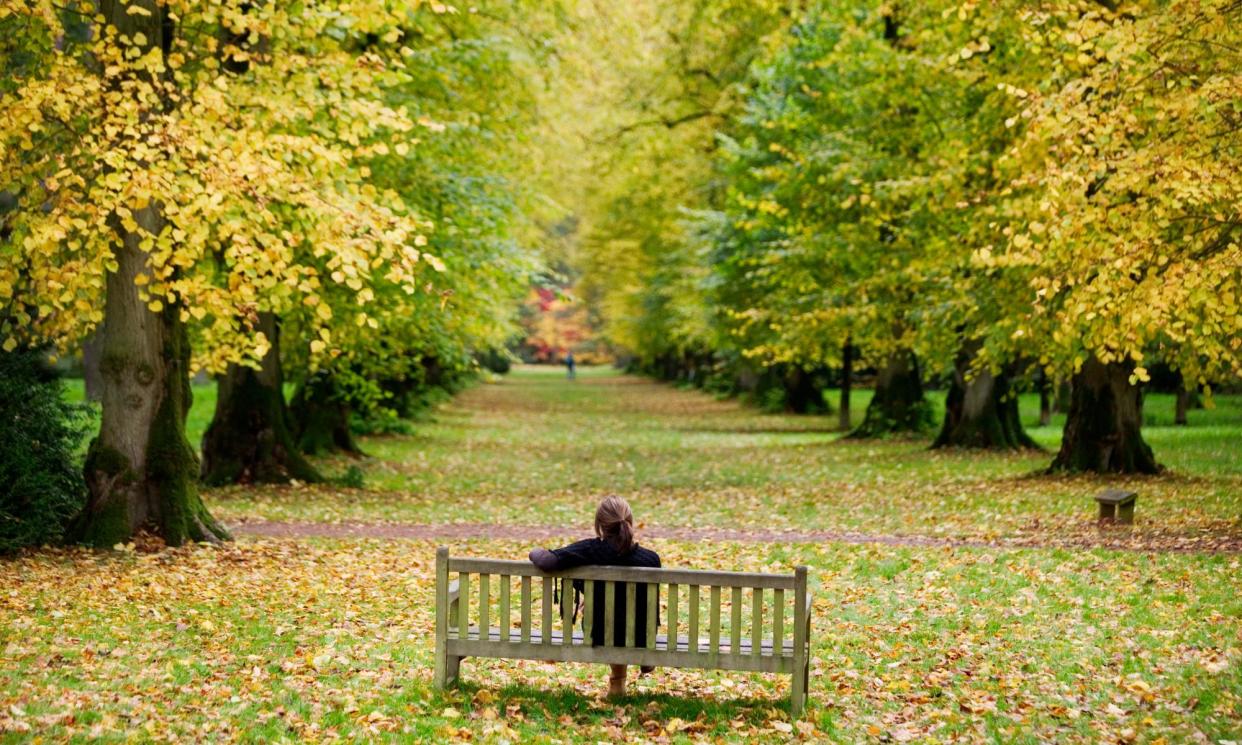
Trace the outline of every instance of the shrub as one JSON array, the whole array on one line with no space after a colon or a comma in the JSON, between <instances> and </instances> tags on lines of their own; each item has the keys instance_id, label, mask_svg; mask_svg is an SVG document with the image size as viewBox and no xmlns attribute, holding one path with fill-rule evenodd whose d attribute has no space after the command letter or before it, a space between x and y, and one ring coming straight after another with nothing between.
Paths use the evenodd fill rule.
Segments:
<instances>
[{"instance_id":1,"label":"shrub","mask_svg":"<svg viewBox=\"0 0 1242 745\"><path fill-rule=\"evenodd\" d=\"M61 384L55 372L47 366L41 353L34 350L22 350L0 354L0 553L12 552L21 548L60 541L67 521L84 506L86 491L76 452L87 426L88 408L65 402Z\"/></svg>"},{"instance_id":2,"label":"shrub","mask_svg":"<svg viewBox=\"0 0 1242 745\"><path fill-rule=\"evenodd\" d=\"M477 354L477 360L479 365L485 369L496 374L506 374L510 372L512 363L512 356L506 349L491 349Z\"/></svg>"}]
</instances>

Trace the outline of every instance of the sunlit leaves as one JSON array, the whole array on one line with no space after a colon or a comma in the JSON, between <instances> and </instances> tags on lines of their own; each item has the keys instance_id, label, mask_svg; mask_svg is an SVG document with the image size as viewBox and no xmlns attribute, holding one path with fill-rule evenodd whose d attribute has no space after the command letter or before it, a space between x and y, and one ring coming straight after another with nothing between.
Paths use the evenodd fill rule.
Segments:
<instances>
[{"instance_id":1,"label":"sunlit leaves","mask_svg":"<svg viewBox=\"0 0 1242 745\"><path fill-rule=\"evenodd\" d=\"M0 186L16 197L17 209L5 218L17 250L0 253L0 277L12 302L3 335L51 340L66 348L99 323L104 276L115 269L112 246L120 231L133 235L147 256L148 270L139 278L142 297L153 310L174 301L196 325L196 364L216 369L260 356L265 344L251 332L258 310L284 312L306 300L314 304L330 286L339 286L365 302L362 289L388 284L419 292L428 260L419 243L430 226L419 220L394 192L375 189L353 150L363 141L381 137L412 143L416 127L407 109L388 105L385 92L403 79L400 62L383 49L360 50L360 33L398 27L408 12L379 1L310 7L270 3L132 3L120 17L146 22L155 9L176 20L158 42L147 27L97 27L95 34L78 34L48 2L26 7L23 22L41 29L5 54L39 60L6 98L0 136L5 151ZM220 36L241 38L249 65L243 74L221 70ZM158 232L143 231L131 214L147 204L157 205L164 219ZM324 325L333 320L327 303L313 318ZM231 44L230 60L242 61L241 47ZM343 286L331 277L348 274Z\"/></svg>"}]
</instances>

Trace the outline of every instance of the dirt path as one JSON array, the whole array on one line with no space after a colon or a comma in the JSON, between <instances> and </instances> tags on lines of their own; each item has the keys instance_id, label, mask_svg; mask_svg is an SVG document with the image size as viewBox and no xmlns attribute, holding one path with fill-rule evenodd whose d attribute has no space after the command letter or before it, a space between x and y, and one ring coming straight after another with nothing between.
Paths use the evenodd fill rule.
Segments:
<instances>
[{"instance_id":1,"label":"dirt path","mask_svg":"<svg viewBox=\"0 0 1242 745\"><path fill-rule=\"evenodd\" d=\"M1137 533L1124 529L1092 530L1063 535L1024 536L1001 540L987 540L933 536L821 531L744 530L709 527L649 527L640 531L643 537L654 540L780 543L835 543L922 547L1006 548L1055 548L1071 550L1099 549L1169 553L1242 553L1242 536L1185 536ZM457 539L540 541L565 539L589 534L589 526L568 527L531 525L502 525L478 523L434 524L341 522L332 523L270 521L245 521L228 526L237 534L277 538Z\"/></svg>"}]
</instances>

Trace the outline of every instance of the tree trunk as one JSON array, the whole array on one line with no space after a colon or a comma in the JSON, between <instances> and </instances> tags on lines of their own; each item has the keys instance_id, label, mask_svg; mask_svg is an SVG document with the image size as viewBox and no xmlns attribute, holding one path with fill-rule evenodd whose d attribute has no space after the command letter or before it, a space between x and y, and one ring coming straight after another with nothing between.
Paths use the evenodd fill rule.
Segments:
<instances>
[{"instance_id":1,"label":"tree trunk","mask_svg":"<svg viewBox=\"0 0 1242 745\"><path fill-rule=\"evenodd\" d=\"M815 373L796 366L791 366L785 369L782 379L784 391L785 407L788 412L801 414L820 413L825 413L827 408L822 389Z\"/></svg>"},{"instance_id":2,"label":"tree trunk","mask_svg":"<svg viewBox=\"0 0 1242 745\"><path fill-rule=\"evenodd\" d=\"M191 541L217 541L229 536L209 515L197 491L198 459L185 434L185 418L191 402L188 369L190 351L179 303L163 297L163 307L153 311L140 295L135 279L150 272L147 253L139 245L145 237L159 234L167 225L160 208L154 201L131 212L137 229L130 230L114 218L116 271L108 273L100 351L102 417L99 435L90 444L84 470L89 493L86 506L67 531L68 538L98 546L111 546L129 539L142 528L152 530L172 546ZM159 0L103 0L98 7L103 21L116 27L120 35L144 42L133 47L141 52L170 46L173 27L168 9ZM138 71L131 75L136 97L150 92ZM140 112L153 106L150 100L135 101Z\"/></svg>"},{"instance_id":3,"label":"tree trunk","mask_svg":"<svg viewBox=\"0 0 1242 745\"><path fill-rule=\"evenodd\" d=\"M1134 366L1129 363L1112 363L1105 365L1091 357L1074 377L1070 407L1059 452L1049 471L1079 472L1084 471L1118 473L1156 473L1161 470L1150 448L1141 437L1142 411L1142 391L1128 381Z\"/></svg>"},{"instance_id":4,"label":"tree trunk","mask_svg":"<svg viewBox=\"0 0 1242 745\"><path fill-rule=\"evenodd\" d=\"M848 431L852 425L851 418L850 399L852 379L853 347L848 339L842 348L842 366L839 408L839 430Z\"/></svg>"},{"instance_id":5,"label":"tree trunk","mask_svg":"<svg viewBox=\"0 0 1242 745\"><path fill-rule=\"evenodd\" d=\"M869 438L901 433L921 434L929 430L933 425L930 407L924 396L917 359L912 352L905 350L893 353L877 376L875 392L866 412L863 423L848 436L855 438Z\"/></svg>"},{"instance_id":6,"label":"tree trunk","mask_svg":"<svg viewBox=\"0 0 1242 745\"><path fill-rule=\"evenodd\" d=\"M102 326L86 339L83 345L83 376L86 400L97 402L101 400L103 383L100 366Z\"/></svg>"},{"instance_id":7,"label":"tree trunk","mask_svg":"<svg viewBox=\"0 0 1242 745\"><path fill-rule=\"evenodd\" d=\"M967 377L976 350L964 349L958 354L946 402L946 411L943 426L931 448L958 447L989 449L1007 449L1038 448L1037 444L1025 433L1020 421L1017 394L1012 389L1009 374L994 375L988 370L981 371L972 378Z\"/></svg>"},{"instance_id":8,"label":"tree trunk","mask_svg":"<svg viewBox=\"0 0 1242 745\"><path fill-rule=\"evenodd\" d=\"M258 328L272 344L258 369L232 364L218 382L216 409L211 423L204 436L202 478L207 484L250 483L286 483L293 479L304 481L321 481L322 477L303 457L287 425L288 416L283 395L283 376L280 362L279 321L273 313L259 313Z\"/></svg>"},{"instance_id":9,"label":"tree trunk","mask_svg":"<svg viewBox=\"0 0 1242 745\"><path fill-rule=\"evenodd\" d=\"M1179 387L1176 394L1175 421L1175 425L1188 425L1188 410L1190 402L1190 392L1183 387Z\"/></svg>"},{"instance_id":10,"label":"tree trunk","mask_svg":"<svg viewBox=\"0 0 1242 745\"><path fill-rule=\"evenodd\" d=\"M216 541L229 536L209 515L197 491L198 459L185 434L185 418L191 402L188 372L189 346L179 304L167 302L161 311L153 312L141 298L134 278L148 272L147 254L139 248L140 232L124 232L116 249L117 271L109 274L106 281L105 322L101 339L102 417L100 433L91 443L85 463L85 477L89 490L88 504L69 530L70 539L97 546L111 546L128 540L142 528L158 533L171 546L190 541ZM156 235L165 224L156 206L134 210L134 219L143 230Z\"/></svg>"},{"instance_id":11,"label":"tree trunk","mask_svg":"<svg viewBox=\"0 0 1242 745\"><path fill-rule=\"evenodd\" d=\"M1052 409L1054 413L1066 413L1070 410L1072 395L1072 389L1073 385L1071 380L1060 380L1055 383L1055 388L1056 394L1053 400L1053 405Z\"/></svg>"},{"instance_id":12,"label":"tree trunk","mask_svg":"<svg viewBox=\"0 0 1242 745\"><path fill-rule=\"evenodd\" d=\"M1052 411L1051 390L1051 384L1045 372L1042 369L1039 373L1039 401L1040 405L1039 424L1040 427L1048 426L1051 422Z\"/></svg>"},{"instance_id":13,"label":"tree trunk","mask_svg":"<svg viewBox=\"0 0 1242 745\"><path fill-rule=\"evenodd\" d=\"M314 375L297 389L290 404L296 442L303 453L314 454L342 452L353 455L363 455L353 437L350 427L350 407L339 391L332 376L321 372Z\"/></svg>"}]
</instances>

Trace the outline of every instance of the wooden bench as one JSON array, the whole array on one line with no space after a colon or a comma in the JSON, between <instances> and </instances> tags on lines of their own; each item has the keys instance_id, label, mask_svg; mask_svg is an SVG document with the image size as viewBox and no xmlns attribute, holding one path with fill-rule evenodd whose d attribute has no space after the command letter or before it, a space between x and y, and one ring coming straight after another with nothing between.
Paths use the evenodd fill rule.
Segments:
<instances>
[{"instance_id":1,"label":"wooden bench","mask_svg":"<svg viewBox=\"0 0 1242 745\"><path fill-rule=\"evenodd\" d=\"M807 694L810 653L810 597L806 567L797 567L791 575L597 566L545 574L529 562L475 558L450 558L448 548L440 547L436 556L435 686L439 689L457 682L461 660L466 657L521 659L766 672L792 675L791 711L795 717L802 713ZM573 628L573 600L554 608L554 584L557 579L583 581L583 630ZM635 646L636 587L647 584L647 597L659 600L646 603L646 646ZM601 586L605 593L604 646L592 646L594 594ZM615 639L613 609L619 593L625 593L624 639ZM701 599L708 599L704 618Z\"/></svg>"}]
</instances>

